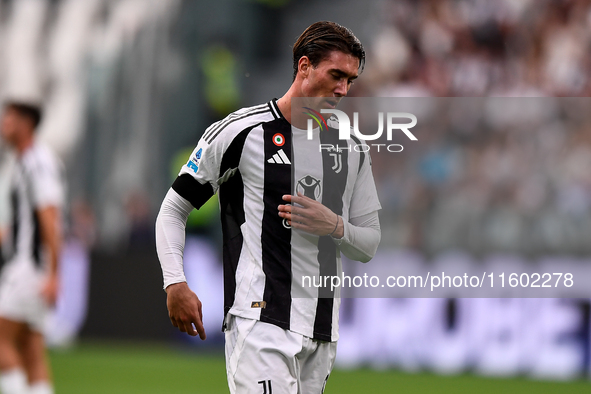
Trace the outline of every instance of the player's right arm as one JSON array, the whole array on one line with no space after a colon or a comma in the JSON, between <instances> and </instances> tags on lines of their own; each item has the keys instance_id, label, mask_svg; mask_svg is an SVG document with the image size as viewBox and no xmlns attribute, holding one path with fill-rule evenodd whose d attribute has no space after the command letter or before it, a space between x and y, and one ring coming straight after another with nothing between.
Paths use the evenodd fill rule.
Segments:
<instances>
[{"instance_id":1,"label":"player's right arm","mask_svg":"<svg viewBox=\"0 0 591 394\"><path fill-rule=\"evenodd\" d=\"M198 209L214 195L219 185L225 178L225 174L220 174L221 162L224 154L235 135L235 131L231 129L215 138L208 141L202 138L165 197L156 221L156 241L157 251L163 273L164 287L167 294L167 305L170 319L173 325L181 331L193 336L199 335L202 340L206 337L202 321L202 305L198 297L187 285L183 267L183 257L185 242L185 230L188 217L193 209ZM213 130L218 124L214 124L208 130Z\"/></svg>"},{"instance_id":2,"label":"player's right arm","mask_svg":"<svg viewBox=\"0 0 591 394\"><path fill-rule=\"evenodd\" d=\"M213 188L208 184L203 185L191 176L182 172L168 192L162 204L156 222L156 246L163 273L165 290L167 294L167 306L171 323L181 331L193 336L199 335L203 341L206 337L202 321L202 304L196 295L187 285L183 267L183 256L185 241L185 231L187 218L192 210L199 207L213 195Z\"/></svg>"}]
</instances>

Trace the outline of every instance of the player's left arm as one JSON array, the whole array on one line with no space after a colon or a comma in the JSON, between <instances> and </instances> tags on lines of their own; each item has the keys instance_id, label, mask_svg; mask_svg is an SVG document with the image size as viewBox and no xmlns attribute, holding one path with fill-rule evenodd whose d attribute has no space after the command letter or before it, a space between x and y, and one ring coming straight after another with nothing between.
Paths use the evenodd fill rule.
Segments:
<instances>
[{"instance_id":1,"label":"player's left arm","mask_svg":"<svg viewBox=\"0 0 591 394\"><path fill-rule=\"evenodd\" d=\"M344 224L343 236L339 238L333 235L333 238L343 254L351 260L358 261L365 263L370 261L374 257L381 240L381 230L377 210L359 217L353 218Z\"/></svg>"},{"instance_id":2,"label":"player's left arm","mask_svg":"<svg viewBox=\"0 0 591 394\"><path fill-rule=\"evenodd\" d=\"M42 295L50 305L55 304L57 298L59 286L59 278L58 274L59 260L62 242L62 238L60 210L57 206L47 206L36 209L36 213L39 222L41 239L47 253L48 259L48 273L41 290Z\"/></svg>"},{"instance_id":3,"label":"player's left arm","mask_svg":"<svg viewBox=\"0 0 591 394\"><path fill-rule=\"evenodd\" d=\"M349 202L349 222L344 224L343 237L335 240L343 254L353 260L360 261L365 263L372 259L376 252L381 240L381 231L378 212L381 208L373 175L371 158L369 152L360 154L360 165L354 186L353 193Z\"/></svg>"},{"instance_id":4,"label":"player's left arm","mask_svg":"<svg viewBox=\"0 0 591 394\"><path fill-rule=\"evenodd\" d=\"M322 236L330 235L338 246L343 254L349 258L356 261L367 262L372 259L376 252L381 239L381 231L379 222L378 211L381 207L378 198L371 167L371 160L368 154L364 154L360 159L360 165L349 206L349 221L344 221L342 217L320 203L299 193L298 196L284 195L283 199L287 204L278 206L279 216L287 220L292 227L315 235Z\"/></svg>"},{"instance_id":5,"label":"player's left arm","mask_svg":"<svg viewBox=\"0 0 591 394\"><path fill-rule=\"evenodd\" d=\"M298 196L285 195L281 198L288 204L278 206L279 216L287 220L289 224L292 228L301 230L314 235L323 236L329 235L340 238L344 235L344 226L342 218L327 207L317 201L298 193Z\"/></svg>"},{"instance_id":6,"label":"player's left arm","mask_svg":"<svg viewBox=\"0 0 591 394\"><path fill-rule=\"evenodd\" d=\"M319 236L331 236L345 256L356 261L367 262L372 259L376 252L381 238L381 232L377 210L346 221L323 204L298 193L298 196L284 195L283 199L291 205L282 205L278 207L280 217L287 219L292 228L298 229Z\"/></svg>"}]
</instances>

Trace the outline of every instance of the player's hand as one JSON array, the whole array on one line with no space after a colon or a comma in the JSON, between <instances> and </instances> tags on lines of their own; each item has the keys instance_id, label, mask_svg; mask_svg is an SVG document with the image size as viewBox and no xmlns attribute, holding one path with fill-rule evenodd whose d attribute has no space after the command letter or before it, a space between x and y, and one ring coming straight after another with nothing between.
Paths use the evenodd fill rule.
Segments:
<instances>
[{"instance_id":1,"label":"player's hand","mask_svg":"<svg viewBox=\"0 0 591 394\"><path fill-rule=\"evenodd\" d=\"M186 332L188 335L195 336L199 335L202 340L206 340L206 335L202 321L202 304L194 292L190 290L186 282L172 284L166 288L167 298L167 306L169 313L169 317L174 327L176 327L182 332Z\"/></svg>"},{"instance_id":2,"label":"player's hand","mask_svg":"<svg viewBox=\"0 0 591 394\"><path fill-rule=\"evenodd\" d=\"M41 295L47 304L51 306L55 305L57 298L59 290L59 279L57 274L50 274L44 281L41 288Z\"/></svg>"},{"instance_id":3,"label":"player's hand","mask_svg":"<svg viewBox=\"0 0 591 394\"><path fill-rule=\"evenodd\" d=\"M341 218L327 207L317 201L298 193L298 196L284 195L282 199L292 205L280 205L278 208L280 217L286 219L292 228L299 229L311 234L322 236L331 235L336 238L341 238L344 234L344 226Z\"/></svg>"}]
</instances>

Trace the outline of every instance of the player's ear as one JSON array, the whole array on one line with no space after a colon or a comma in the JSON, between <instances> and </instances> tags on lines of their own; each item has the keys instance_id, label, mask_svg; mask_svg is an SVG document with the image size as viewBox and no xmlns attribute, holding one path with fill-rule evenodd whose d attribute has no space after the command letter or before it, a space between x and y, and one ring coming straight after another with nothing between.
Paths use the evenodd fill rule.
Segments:
<instances>
[{"instance_id":1,"label":"player's ear","mask_svg":"<svg viewBox=\"0 0 591 394\"><path fill-rule=\"evenodd\" d=\"M307 77L312 67L310 60L307 56L303 56L299 59L298 64L298 72L299 74L300 72L303 77Z\"/></svg>"}]
</instances>

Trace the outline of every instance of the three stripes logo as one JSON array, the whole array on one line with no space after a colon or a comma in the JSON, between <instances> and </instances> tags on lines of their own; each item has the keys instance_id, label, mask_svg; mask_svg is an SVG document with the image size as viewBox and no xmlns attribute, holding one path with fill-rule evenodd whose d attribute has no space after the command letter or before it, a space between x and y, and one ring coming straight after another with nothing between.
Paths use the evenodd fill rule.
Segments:
<instances>
[{"instance_id":1,"label":"three stripes logo","mask_svg":"<svg viewBox=\"0 0 591 394\"><path fill-rule=\"evenodd\" d=\"M283 150L284 149L280 149L277 153L267 160L268 163L273 164L291 164L291 162Z\"/></svg>"},{"instance_id":2,"label":"three stripes logo","mask_svg":"<svg viewBox=\"0 0 591 394\"><path fill-rule=\"evenodd\" d=\"M266 301L255 301L251 303L251 308L266 308Z\"/></svg>"}]
</instances>

